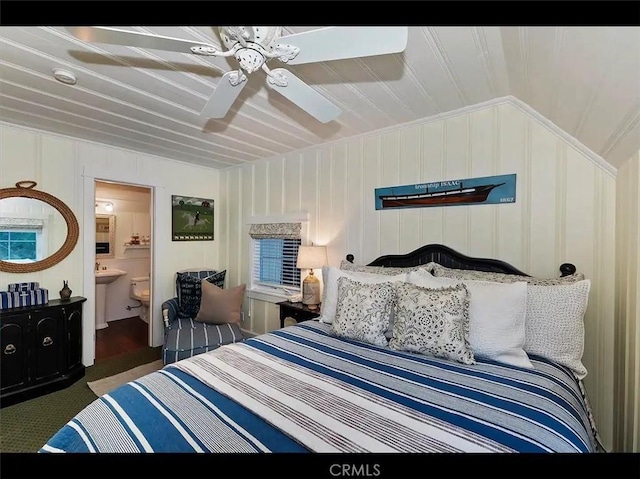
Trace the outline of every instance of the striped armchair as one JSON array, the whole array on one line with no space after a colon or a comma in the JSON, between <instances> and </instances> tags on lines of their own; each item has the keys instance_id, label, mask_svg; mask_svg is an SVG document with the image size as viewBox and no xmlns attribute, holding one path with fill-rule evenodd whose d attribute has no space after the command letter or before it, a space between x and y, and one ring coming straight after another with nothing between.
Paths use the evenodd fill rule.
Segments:
<instances>
[{"instance_id":1,"label":"striped armchair","mask_svg":"<svg viewBox=\"0 0 640 479\"><path fill-rule=\"evenodd\" d=\"M242 341L244 337L240 328L237 324L210 324L197 321L189 317L180 317L178 297L177 296L162 303L162 311L165 329L164 334L164 343L162 349L162 357L164 365L168 364L202 353L215 349L222 345ZM203 279L215 274L216 270L204 270L196 271L184 270L179 272L199 279Z\"/></svg>"}]
</instances>

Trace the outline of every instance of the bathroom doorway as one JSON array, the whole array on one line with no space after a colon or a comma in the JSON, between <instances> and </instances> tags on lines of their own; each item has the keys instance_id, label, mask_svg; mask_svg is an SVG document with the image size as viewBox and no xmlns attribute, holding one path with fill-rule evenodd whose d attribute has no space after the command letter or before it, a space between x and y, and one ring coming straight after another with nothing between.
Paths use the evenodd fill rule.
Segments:
<instances>
[{"instance_id":1,"label":"bathroom doorway","mask_svg":"<svg viewBox=\"0 0 640 479\"><path fill-rule=\"evenodd\" d=\"M95 302L95 357L96 361L150 345L151 301L152 245L153 191L151 187L100 180L95 180L95 275L96 279Z\"/></svg>"}]
</instances>

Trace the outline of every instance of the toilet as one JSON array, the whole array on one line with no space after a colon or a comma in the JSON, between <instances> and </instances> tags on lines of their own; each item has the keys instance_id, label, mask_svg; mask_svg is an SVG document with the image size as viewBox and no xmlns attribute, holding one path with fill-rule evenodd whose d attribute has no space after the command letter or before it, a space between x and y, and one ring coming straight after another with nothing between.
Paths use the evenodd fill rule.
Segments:
<instances>
[{"instance_id":1,"label":"toilet","mask_svg":"<svg viewBox=\"0 0 640 479\"><path fill-rule=\"evenodd\" d=\"M140 318L148 323L148 312L150 297L149 289L150 279L147 275L147 277L140 277L132 278L130 284L130 298L140 301L141 305Z\"/></svg>"}]
</instances>

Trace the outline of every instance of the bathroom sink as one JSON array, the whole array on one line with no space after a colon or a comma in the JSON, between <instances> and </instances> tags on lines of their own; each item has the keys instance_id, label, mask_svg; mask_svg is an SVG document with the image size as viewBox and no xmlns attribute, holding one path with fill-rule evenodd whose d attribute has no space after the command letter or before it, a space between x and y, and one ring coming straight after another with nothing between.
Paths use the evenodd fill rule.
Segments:
<instances>
[{"instance_id":1,"label":"bathroom sink","mask_svg":"<svg viewBox=\"0 0 640 479\"><path fill-rule=\"evenodd\" d=\"M126 271L114 268L95 271L95 278L96 284L108 284L114 281L119 277L127 274Z\"/></svg>"},{"instance_id":2,"label":"bathroom sink","mask_svg":"<svg viewBox=\"0 0 640 479\"><path fill-rule=\"evenodd\" d=\"M102 329L108 327L106 320L106 300L108 285L127 273L126 271L115 268L111 268L104 270L95 270L96 296L96 329Z\"/></svg>"}]
</instances>

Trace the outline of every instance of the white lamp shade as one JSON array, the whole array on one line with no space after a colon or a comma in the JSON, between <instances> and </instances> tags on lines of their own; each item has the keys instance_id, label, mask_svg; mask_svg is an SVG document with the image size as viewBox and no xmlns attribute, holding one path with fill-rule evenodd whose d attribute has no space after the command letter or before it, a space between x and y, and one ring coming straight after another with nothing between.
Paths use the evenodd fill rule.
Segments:
<instances>
[{"instance_id":1,"label":"white lamp shade","mask_svg":"<svg viewBox=\"0 0 640 479\"><path fill-rule=\"evenodd\" d=\"M298 252L296 267L302 269L309 269L320 268L327 264L326 246L300 246Z\"/></svg>"}]
</instances>

